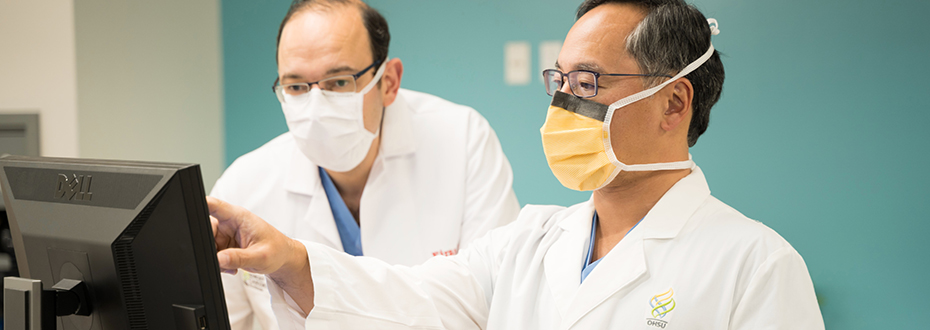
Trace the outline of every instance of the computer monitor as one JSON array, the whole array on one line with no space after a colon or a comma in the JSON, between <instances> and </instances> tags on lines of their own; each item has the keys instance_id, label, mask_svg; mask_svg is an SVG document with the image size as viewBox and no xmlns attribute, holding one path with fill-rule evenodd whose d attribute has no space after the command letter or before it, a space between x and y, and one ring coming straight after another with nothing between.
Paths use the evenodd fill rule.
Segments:
<instances>
[{"instance_id":1,"label":"computer monitor","mask_svg":"<svg viewBox=\"0 0 930 330\"><path fill-rule=\"evenodd\" d=\"M87 316L75 315L57 317L57 328L67 330L166 329L194 329L227 330L229 325L220 274L199 165L7 156L0 159L0 177L21 277L40 280L46 289L65 279L84 281L92 312Z\"/></svg>"}]
</instances>

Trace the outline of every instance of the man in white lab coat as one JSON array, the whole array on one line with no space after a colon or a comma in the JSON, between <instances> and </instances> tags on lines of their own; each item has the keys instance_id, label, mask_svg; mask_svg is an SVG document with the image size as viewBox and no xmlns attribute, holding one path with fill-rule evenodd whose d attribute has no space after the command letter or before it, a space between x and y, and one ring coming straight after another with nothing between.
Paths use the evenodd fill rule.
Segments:
<instances>
[{"instance_id":1,"label":"man in white lab coat","mask_svg":"<svg viewBox=\"0 0 930 330\"><path fill-rule=\"evenodd\" d=\"M371 256L392 264L416 265L435 255L451 255L491 229L513 221L520 209L512 190L512 171L492 128L475 110L423 93L399 89L404 66L399 59L387 59L390 36L386 21L378 12L359 1L295 1L283 21L279 33L277 59L280 80L273 85L288 123L289 131L235 161L217 182L210 195L247 208L290 237L316 242L350 254ZM245 272L222 276L232 329L250 329L256 323L265 330L277 329L263 275Z\"/></svg>"},{"instance_id":2,"label":"man in white lab coat","mask_svg":"<svg viewBox=\"0 0 930 330\"><path fill-rule=\"evenodd\" d=\"M586 0L578 10L578 20L567 35L555 69L544 71L548 93L554 96L540 134L551 170L565 187L594 191L590 200L570 207L526 206L514 223L492 231L452 257L437 257L415 267L392 266L369 258L351 257L315 243L287 239L250 212L215 199L208 200L214 221L220 267L230 272L240 268L269 275L275 311L285 329L824 329L807 267L798 252L772 229L748 218L712 196L702 171L692 162L688 150L707 127L710 109L720 96L724 75L723 66L710 38L720 32L716 22L680 0Z\"/></svg>"}]
</instances>

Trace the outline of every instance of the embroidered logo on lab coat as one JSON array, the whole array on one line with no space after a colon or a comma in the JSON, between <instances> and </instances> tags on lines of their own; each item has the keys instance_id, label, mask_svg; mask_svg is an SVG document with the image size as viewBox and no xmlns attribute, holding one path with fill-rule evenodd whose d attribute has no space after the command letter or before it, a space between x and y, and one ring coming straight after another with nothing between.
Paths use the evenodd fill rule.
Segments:
<instances>
[{"instance_id":1,"label":"embroidered logo on lab coat","mask_svg":"<svg viewBox=\"0 0 930 330\"><path fill-rule=\"evenodd\" d=\"M649 305L650 309L647 314L646 321L646 326L663 329L669 324L671 312L675 309L677 304L674 298L674 290L670 287L667 291L656 295L649 299Z\"/></svg>"}]
</instances>

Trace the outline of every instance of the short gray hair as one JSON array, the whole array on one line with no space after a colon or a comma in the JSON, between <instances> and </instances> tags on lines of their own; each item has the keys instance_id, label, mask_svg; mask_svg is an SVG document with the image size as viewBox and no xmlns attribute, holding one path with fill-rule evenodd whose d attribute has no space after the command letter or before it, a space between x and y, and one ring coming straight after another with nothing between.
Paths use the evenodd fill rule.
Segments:
<instances>
[{"instance_id":1,"label":"short gray hair","mask_svg":"<svg viewBox=\"0 0 930 330\"><path fill-rule=\"evenodd\" d=\"M711 33L706 18L698 9L680 0L587 0L578 7L577 18L581 18L584 14L598 6L609 3L625 3L638 6L646 10L646 16L630 34L626 41L626 50L637 63L642 73L650 73L674 75L705 53L710 45ZM688 133L688 145L694 146L701 134L705 132L709 124L710 110L720 97L725 75L718 51L714 51L711 57L700 67L685 76L691 83L694 89L692 108L693 113ZM646 83L649 87L661 84L663 77L646 77Z\"/></svg>"}]
</instances>

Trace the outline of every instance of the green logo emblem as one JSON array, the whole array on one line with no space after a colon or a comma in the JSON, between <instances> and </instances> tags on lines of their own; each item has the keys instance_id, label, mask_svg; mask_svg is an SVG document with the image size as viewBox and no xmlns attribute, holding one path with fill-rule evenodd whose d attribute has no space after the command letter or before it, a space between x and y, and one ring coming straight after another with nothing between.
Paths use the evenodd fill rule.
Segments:
<instances>
[{"instance_id":1,"label":"green logo emblem","mask_svg":"<svg viewBox=\"0 0 930 330\"><path fill-rule=\"evenodd\" d=\"M671 288L669 290L663 293L656 295L651 298L649 303L652 308L651 314L654 318L661 319L663 318L676 307L676 303L673 298L674 292Z\"/></svg>"}]
</instances>

